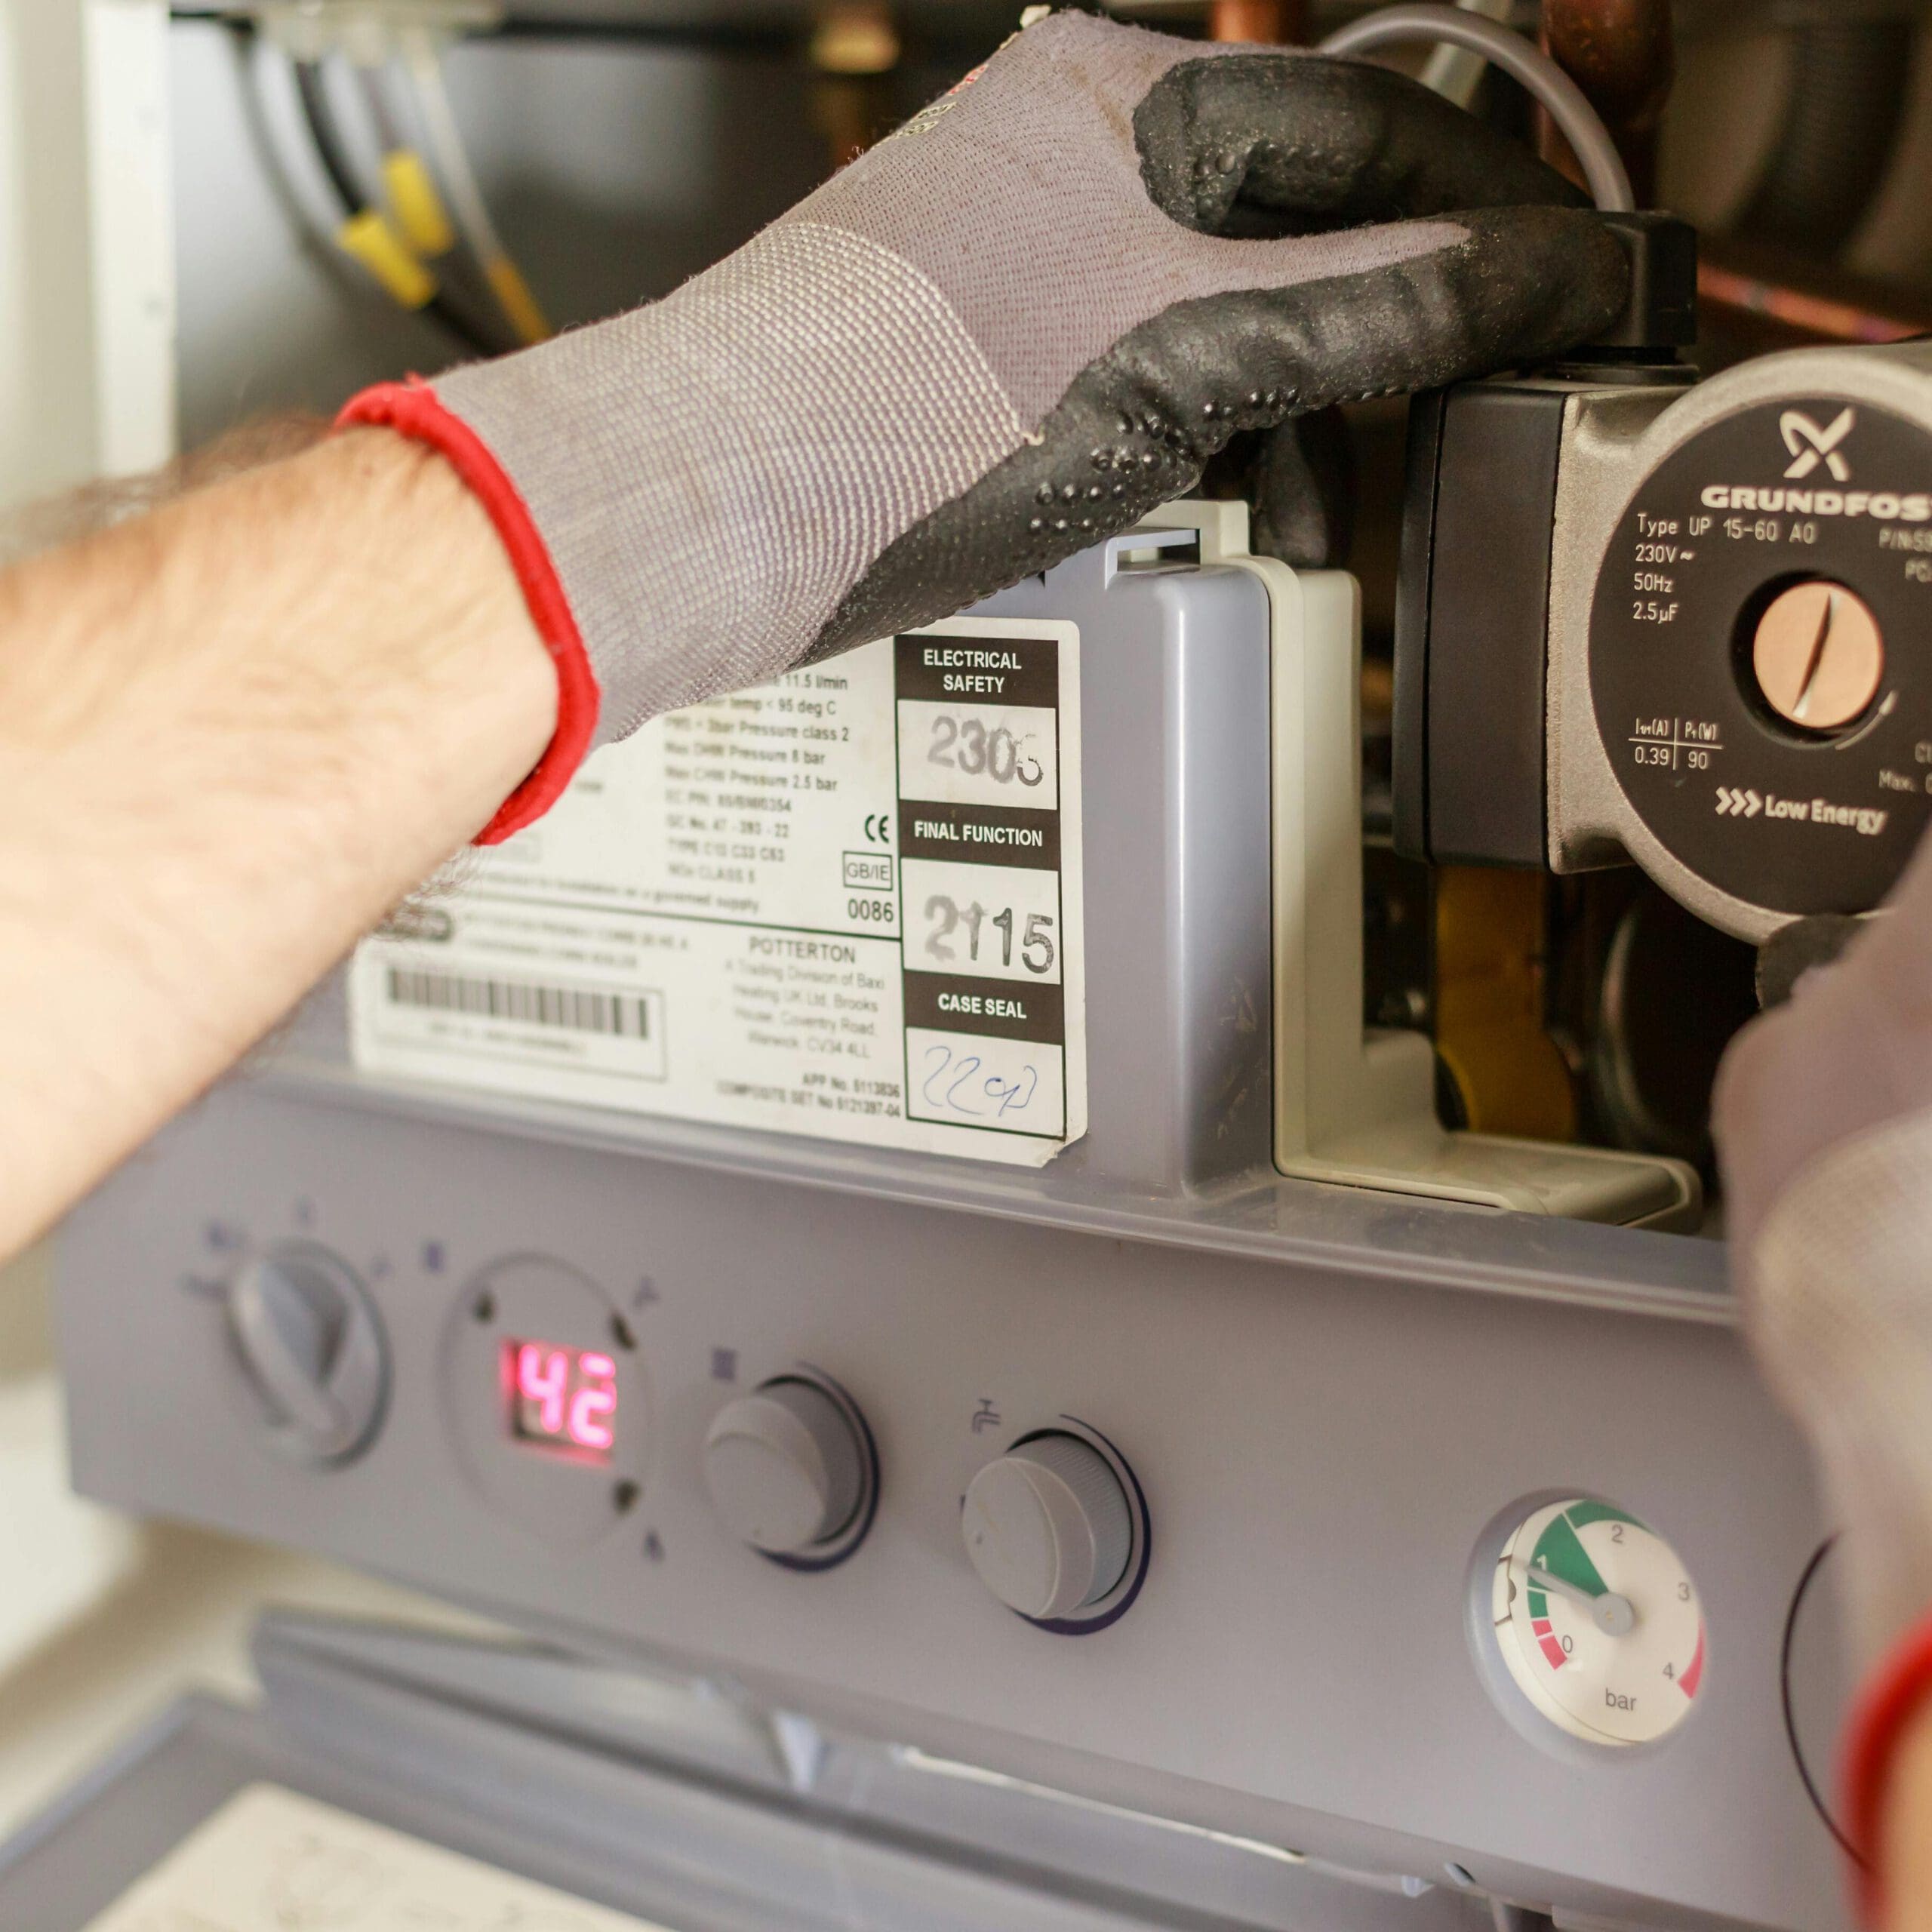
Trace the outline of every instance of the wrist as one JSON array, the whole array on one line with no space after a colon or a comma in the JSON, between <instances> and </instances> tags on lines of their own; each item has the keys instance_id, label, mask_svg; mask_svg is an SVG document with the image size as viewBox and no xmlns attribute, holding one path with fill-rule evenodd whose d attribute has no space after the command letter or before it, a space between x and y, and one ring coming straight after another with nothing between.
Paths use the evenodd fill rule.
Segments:
<instances>
[{"instance_id":1,"label":"wrist","mask_svg":"<svg viewBox=\"0 0 1932 1932\"><path fill-rule=\"evenodd\" d=\"M1932 1617L1927 1617L1900 1641L1866 1683L1846 1733L1841 1782L1850 1844L1859 1861L1855 1881L1860 1915L1868 1926L1914 1924L1927 1918L1932 1900L1932 1843L1927 1842L1922 1822L1932 1814Z\"/></svg>"},{"instance_id":2,"label":"wrist","mask_svg":"<svg viewBox=\"0 0 1932 1932\"><path fill-rule=\"evenodd\" d=\"M339 428L387 427L435 454L461 482L494 531L538 639L551 660L555 680L553 723L548 740L521 781L503 799L473 842L496 844L540 817L561 794L593 743L600 709L600 691L572 609L540 529L515 484L469 424L446 409L428 385L414 383L377 386L352 399L338 418Z\"/></svg>"}]
</instances>

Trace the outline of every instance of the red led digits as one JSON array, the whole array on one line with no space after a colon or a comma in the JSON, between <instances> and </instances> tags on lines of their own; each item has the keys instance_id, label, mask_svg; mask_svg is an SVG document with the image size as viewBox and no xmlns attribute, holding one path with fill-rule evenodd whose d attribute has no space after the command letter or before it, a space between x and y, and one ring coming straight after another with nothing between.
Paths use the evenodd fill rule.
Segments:
<instances>
[{"instance_id":1,"label":"red led digits","mask_svg":"<svg viewBox=\"0 0 1932 1932\"><path fill-rule=\"evenodd\" d=\"M502 1346L502 1378L506 1398L508 1429L512 1439L527 1447L577 1461L606 1466L612 1458L617 1398L615 1361L608 1354L536 1340L510 1340Z\"/></svg>"},{"instance_id":2,"label":"red led digits","mask_svg":"<svg viewBox=\"0 0 1932 1932\"><path fill-rule=\"evenodd\" d=\"M607 1458L615 1438L610 1419L614 1415L617 1398L614 1385L615 1365L611 1357L602 1354L581 1354L578 1358L579 1383L572 1395L565 1428L571 1439L580 1446L599 1451Z\"/></svg>"},{"instance_id":3,"label":"red led digits","mask_svg":"<svg viewBox=\"0 0 1932 1932\"><path fill-rule=\"evenodd\" d=\"M516 1389L519 1400L517 1421L521 1432L545 1438L554 1438L563 1434L566 1392L570 1364L568 1355L562 1349L549 1349L534 1342L516 1345Z\"/></svg>"}]
</instances>

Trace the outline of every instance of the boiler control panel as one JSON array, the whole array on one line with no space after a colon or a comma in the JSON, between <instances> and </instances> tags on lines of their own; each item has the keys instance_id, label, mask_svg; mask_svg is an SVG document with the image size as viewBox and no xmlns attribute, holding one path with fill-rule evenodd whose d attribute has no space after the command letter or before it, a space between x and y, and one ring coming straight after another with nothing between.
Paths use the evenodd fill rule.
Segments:
<instances>
[{"instance_id":1,"label":"boiler control panel","mask_svg":"<svg viewBox=\"0 0 1932 1932\"><path fill-rule=\"evenodd\" d=\"M1391 1245L1447 1215L1494 1234L1503 1217L1364 1203L1358 1218L1214 1240L1171 1220L1157 1238L848 1192L825 1172L779 1179L654 1151L532 1138L290 1090L225 1091L166 1135L78 1220L62 1256L77 1481L111 1501L327 1551L573 1644L723 1674L821 1720L1120 1805L1274 1844L1393 1881L1474 1887L1573 1911L1683 1924L1718 1912L1794 1929L1837 1924L1836 1863L1785 1728L1779 1672L1793 1595L1821 1537L1803 1454L1721 1321L1626 1305L1459 1287ZM382 1393L373 1423L350 1426L351 1364L375 1355ZM1810 1646L1802 1700L1831 1702L1829 1646ZM258 1300L282 1311L286 1346L257 1350ZM1314 1217L1324 1190L1284 1183Z\"/></svg>"},{"instance_id":2,"label":"boiler control panel","mask_svg":"<svg viewBox=\"0 0 1932 1932\"><path fill-rule=\"evenodd\" d=\"M331 1553L580 1648L698 1671L828 1727L1325 1864L1386 1892L1441 1888L1617 1924L1835 1927L1838 1869L1780 1694L1787 1618L1823 1534L1802 1447L1757 1381L1732 1324L1721 1244L1617 1223L1694 1219L1696 1179L1681 1162L1438 1126L1428 1037L1364 1026L1354 586L1244 558L1211 505L1093 550L946 629L843 659L844 685L774 687L681 721L630 792L605 780L512 879L412 908L255 1067L172 1127L83 1208L62 1241L60 1309L78 1483L109 1501ZM1795 1649L1797 1706L1832 1707L1829 1643ZM627 812L691 843L623 865Z\"/></svg>"}]
</instances>

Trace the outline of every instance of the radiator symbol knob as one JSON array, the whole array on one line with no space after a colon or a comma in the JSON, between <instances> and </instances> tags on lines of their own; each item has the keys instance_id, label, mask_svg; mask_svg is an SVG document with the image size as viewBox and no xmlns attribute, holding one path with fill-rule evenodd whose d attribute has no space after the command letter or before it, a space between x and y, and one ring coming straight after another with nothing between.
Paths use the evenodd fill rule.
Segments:
<instances>
[{"instance_id":1,"label":"radiator symbol knob","mask_svg":"<svg viewBox=\"0 0 1932 1932\"><path fill-rule=\"evenodd\" d=\"M267 1441L291 1460L316 1463L343 1463L365 1448L381 1420L387 1389L386 1349L380 1321L361 1283L340 1258L314 1243L280 1244L245 1266L229 1289L226 1307L227 1334L233 1358Z\"/></svg>"},{"instance_id":2,"label":"radiator symbol knob","mask_svg":"<svg viewBox=\"0 0 1932 1932\"><path fill-rule=\"evenodd\" d=\"M775 1558L803 1558L838 1548L860 1518L871 1489L869 1447L860 1417L829 1389L799 1375L777 1378L721 1409L709 1428L703 1449L703 1476L714 1509L728 1529L752 1548Z\"/></svg>"}]
</instances>

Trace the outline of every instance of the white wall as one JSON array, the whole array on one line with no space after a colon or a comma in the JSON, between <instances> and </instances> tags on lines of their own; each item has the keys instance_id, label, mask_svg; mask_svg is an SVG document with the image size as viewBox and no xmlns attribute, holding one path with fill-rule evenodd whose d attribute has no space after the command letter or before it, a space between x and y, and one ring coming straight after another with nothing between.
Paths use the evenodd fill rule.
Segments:
<instances>
[{"instance_id":1,"label":"white wall","mask_svg":"<svg viewBox=\"0 0 1932 1932\"><path fill-rule=\"evenodd\" d=\"M173 453L174 315L167 139L166 10L163 0L0 0L0 507L41 496L100 475L149 469Z\"/></svg>"},{"instance_id":2,"label":"white wall","mask_svg":"<svg viewBox=\"0 0 1932 1932\"><path fill-rule=\"evenodd\" d=\"M50 1254L44 1245L0 1270L0 1384L31 1374L47 1364L51 1356L49 1321Z\"/></svg>"}]
</instances>

